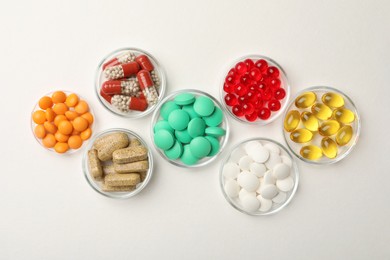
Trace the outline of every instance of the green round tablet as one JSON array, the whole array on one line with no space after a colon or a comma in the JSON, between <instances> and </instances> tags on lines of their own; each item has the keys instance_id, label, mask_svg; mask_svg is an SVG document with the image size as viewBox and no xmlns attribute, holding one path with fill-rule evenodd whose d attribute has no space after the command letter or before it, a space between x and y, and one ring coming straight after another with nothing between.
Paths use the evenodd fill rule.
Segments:
<instances>
[{"instance_id":1,"label":"green round tablet","mask_svg":"<svg viewBox=\"0 0 390 260\"><path fill-rule=\"evenodd\" d=\"M224 136L226 133L225 129L224 129L220 127L207 127L205 130L205 132L206 134L211 136L216 137Z\"/></svg>"},{"instance_id":2,"label":"green round tablet","mask_svg":"<svg viewBox=\"0 0 390 260\"><path fill-rule=\"evenodd\" d=\"M197 163L198 162L198 158L197 158L191 153L190 149L190 145L186 144L188 145L184 145L184 149L183 153L181 157L181 160L184 164L189 165L193 165Z\"/></svg>"},{"instance_id":3,"label":"green round tablet","mask_svg":"<svg viewBox=\"0 0 390 260\"><path fill-rule=\"evenodd\" d=\"M154 134L154 142L158 148L163 149L161 150L166 150L170 149L173 145L175 141L173 136L172 133L167 130L163 129L161 129Z\"/></svg>"},{"instance_id":4,"label":"green round tablet","mask_svg":"<svg viewBox=\"0 0 390 260\"><path fill-rule=\"evenodd\" d=\"M194 103L194 108L195 112L201 116L205 117L211 115L213 112L215 108L214 102L209 98L205 96L200 96L198 97L197 97Z\"/></svg>"},{"instance_id":5,"label":"green round tablet","mask_svg":"<svg viewBox=\"0 0 390 260\"><path fill-rule=\"evenodd\" d=\"M195 118L199 118L201 116L197 114L194 110L193 105L185 105L187 106L183 106L182 109L182 110L186 111L189 115L191 119Z\"/></svg>"},{"instance_id":6,"label":"green round tablet","mask_svg":"<svg viewBox=\"0 0 390 260\"><path fill-rule=\"evenodd\" d=\"M210 153L211 149L211 145L209 141L204 137L203 137L200 136L193 139L190 144L190 150L192 154L193 155L198 158L200 159L205 157Z\"/></svg>"},{"instance_id":7,"label":"green round tablet","mask_svg":"<svg viewBox=\"0 0 390 260\"><path fill-rule=\"evenodd\" d=\"M176 141L174 145L169 150L165 150L164 153L169 159L174 160L179 159L183 152L183 145L178 141Z\"/></svg>"},{"instance_id":8,"label":"green round tablet","mask_svg":"<svg viewBox=\"0 0 390 260\"><path fill-rule=\"evenodd\" d=\"M180 106L192 104L195 100L195 96L193 94L189 93L184 93L177 95L174 99L174 100L177 105L182 105Z\"/></svg>"},{"instance_id":9,"label":"green round tablet","mask_svg":"<svg viewBox=\"0 0 390 260\"><path fill-rule=\"evenodd\" d=\"M204 120L207 126L211 126L212 127L217 126L221 124L223 119L223 113L221 109L217 107L215 107L215 109L213 113L209 116L207 117L203 117Z\"/></svg>"},{"instance_id":10,"label":"green round tablet","mask_svg":"<svg viewBox=\"0 0 390 260\"><path fill-rule=\"evenodd\" d=\"M159 121L155 124L153 129L154 131L154 133L162 129L164 129L172 133L173 134L174 134L174 130L166 120L161 120Z\"/></svg>"},{"instance_id":11,"label":"green round tablet","mask_svg":"<svg viewBox=\"0 0 390 260\"><path fill-rule=\"evenodd\" d=\"M169 114L168 121L171 127L176 130L181 130L186 129L190 119L188 113L183 110L179 109L175 109L177 110L174 110Z\"/></svg>"},{"instance_id":12,"label":"green round tablet","mask_svg":"<svg viewBox=\"0 0 390 260\"><path fill-rule=\"evenodd\" d=\"M187 129L180 131L175 131L175 136L177 140L184 144L190 143L192 139L192 138L189 134Z\"/></svg>"},{"instance_id":13,"label":"green round tablet","mask_svg":"<svg viewBox=\"0 0 390 260\"><path fill-rule=\"evenodd\" d=\"M189 122L187 130L188 130L189 135L193 138L197 137L198 136L203 136L205 132L206 125L204 120L201 118L194 118Z\"/></svg>"},{"instance_id":14,"label":"green round tablet","mask_svg":"<svg viewBox=\"0 0 390 260\"><path fill-rule=\"evenodd\" d=\"M219 152L220 148L220 144L219 140L214 137L210 136L205 136L206 139L210 142L211 146L211 150L209 154L206 156L213 156L217 154Z\"/></svg>"},{"instance_id":15,"label":"green round tablet","mask_svg":"<svg viewBox=\"0 0 390 260\"><path fill-rule=\"evenodd\" d=\"M168 118L171 112L177 109L181 109L180 108L174 101L168 101L162 105L160 110L160 114L163 119L168 120Z\"/></svg>"}]
</instances>

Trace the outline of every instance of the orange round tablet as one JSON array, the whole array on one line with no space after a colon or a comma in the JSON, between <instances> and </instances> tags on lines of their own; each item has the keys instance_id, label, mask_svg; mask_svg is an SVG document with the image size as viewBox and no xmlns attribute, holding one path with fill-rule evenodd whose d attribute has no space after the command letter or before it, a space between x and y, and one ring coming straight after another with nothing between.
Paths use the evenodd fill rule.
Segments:
<instances>
[{"instance_id":1,"label":"orange round tablet","mask_svg":"<svg viewBox=\"0 0 390 260\"><path fill-rule=\"evenodd\" d=\"M39 101L39 103L38 103L40 108L44 110L48 109L46 108L51 108L53 104L53 102L51 98L47 96L42 97Z\"/></svg>"},{"instance_id":2,"label":"orange round tablet","mask_svg":"<svg viewBox=\"0 0 390 260\"><path fill-rule=\"evenodd\" d=\"M54 136L55 135L48 133L50 134L48 134L43 138L42 142L45 147L50 148L54 147L57 141L56 140Z\"/></svg>"},{"instance_id":3,"label":"orange round tablet","mask_svg":"<svg viewBox=\"0 0 390 260\"><path fill-rule=\"evenodd\" d=\"M55 134L57 132L57 128L54 124L49 122L45 122L44 125L44 127L48 133Z\"/></svg>"},{"instance_id":4,"label":"orange round tablet","mask_svg":"<svg viewBox=\"0 0 390 260\"><path fill-rule=\"evenodd\" d=\"M56 114L54 112L52 108L47 108L45 112L46 118L46 119L48 122L52 122L55 118Z\"/></svg>"},{"instance_id":5,"label":"orange round tablet","mask_svg":"<svg viewBox=\"0 0 390 260\"><path fill-rule=\"evenodd\" d=\"M69 136L67 135L62 134L61 132L57 131L54 136L55 136L55 139L59 142L67 142L69 138Z\"/></svg>"},{"instance_id":6,"label":"orange round tablet","mask_svg":"<svg viewBox=\"0 0 390 260\"><path fill-rule=\"evenodd\" d=\"M65 102L68 107L72 107L76 106L79 100L78 96L75 94L73 93L71 94L67 97Z\"/></svg>"},{"instance_id":7,"label":"orange round tablet","mask_svg":"<svg viewBox=\"0 0 390 260\"><path fill-rule=\"evenodd\" d=\"M53 108L53 111L58 115L64 115L68 109L67 105L64 103L56 103Z\"/></svg>"},{"instance_id":8,"label":"orange round tablet","mask_svg":"<svg viewBox=\"0 0 390 260\"><path fill-rule=\"evenodd\" d=\"M32 116L33 121L37 124L43 124L46 120L46 116L44 111L42 110L38 110L34 112Z\"/></svg>"},{"instance_id":9,"label":"orange round tablet","mask_svg":"<svg viewBox=\"0 0 390 260\"><path fill-rule=\"evenodd\" d=\"M52 100L54 104L60 103L64 103L66 100L66 94L62 91L57 91L52 94Z\"/></svg>"},{"instance_id":10,"label":"orange round tablet","mask_svg":"<svg viewBox=\"0 0 390 260\"><path fill-rule=\"evenodd\" d=\"M42 125L37 125L34 130L35 135L36 137L41 139L45 137L46 135L46 131L44 126Z\"/></svg>"},{"instance_id":11,"label":"orange round tablet","mask_svg":"<svg viewBox=\"0 0 390 260\"><path fill-rule=\"evenodd\" d=\"M64 153L69 150L69 145L67 143L61 142L57 142L54 147L54 148L57 153Z\"/></svg>"},{"instance_id":12,"label":"orange round tablet","mask_svg":"<svg viewBox=\"0 0 390 260\"><path fill-rule=\"evenodd\" d=\"M74 119L72 123L74 129L77 131L81 132L88 128L88 124L89 124L87 120L85 118L81 117L78 117Z\"/></svg>"},{"instance_id":13,"label":"orange round tablet","mask_svg":"<svg viewBox=\"0 0 390 260\"><path fill-rule=\"evenodd\" d=\"M79 114L83 114L88 112L89 111L89 107L87 103L88 102L86 102L82 100L81 99L75 107L75 111Z\"/></svg>"},{"instance_id":14,"label":"orange round tablet","mask_svg":"<svg viewBox=\"0 0 390 260\"><path fill-rule=\"evenodd\" d=\"M87 129L82 132L81 132L80 136L82 140L86 140L90 138L92 134L92 132L91 128L87 128Z\"/></svg>"},{"instance_id":15,"label":"orange round tablet","mask_svg":"<svg viewBox=\"0 0 390 260\"><path fill-rule=\"evenodd\" d=\"M89 112L85 113L80 117L86 118L85 119L88 121L89 125L93 124L94 120L94 119L93 115Z\"/></svg>"},{"instance_id":16,"label":"orange round tablet","mask_svg":"<svg viewBox=\"0 0 390 260\"><path fill-rule=\"evenodd\" d=\"M83 141L79 135L71 135L73 136L69 137L68 142L69 147L73 149L77 149L81 147L83 142Z\"/></svg>"},{"instance_id":17,"label":"orange round tablet","mask_svg":"<svg viewBox=\"0 0 390 260\"><path fill-rule=\"evenodd\" d=\"M69 120L73 120L80 115L76 112L74 111L67 111L66 110L65 115L68 119Z\"/></svg>"},{"instance_id":18,"label":"orange round tablet","mask_svg":"<svg viewBox=\"0 0 390 260\"><path fill-rule=\"evenodd\" d=\"M67 120L67 119L65 115L57 115L54 120L54 124L58 127L60 122L64 120L68 121Z\"/></svg>"},{"instance_id":19,"label":"orange round tablet","mask_svg":"<svg viewBox=\"0 0 390 260\"><path fill-rule=\"evenodd\" d=\"M66 120L62 120L64 121L59 122L58 129L59 132L65 135L68 135L72 133L73 129L72 123Z\"/></svg>"}]
</instances>

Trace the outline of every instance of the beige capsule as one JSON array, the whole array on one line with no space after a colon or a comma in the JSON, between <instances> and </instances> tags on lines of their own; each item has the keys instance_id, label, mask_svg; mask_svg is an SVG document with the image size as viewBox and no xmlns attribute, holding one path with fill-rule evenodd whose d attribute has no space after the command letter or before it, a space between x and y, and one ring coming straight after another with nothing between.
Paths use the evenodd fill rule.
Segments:
<instances>
[{"instance_id":1,"label":"beige capsule","mask_svg":"<svg viewBox=\"0 0 390 260\"><path fill-rule=\"evenodd\" d=\"M106 183L103 183L102 188L103 191L108 192L123 192L132 191L136 189L136 186L111 186Z\"/></svg>"},{"instance_id":2,"label":"beige capsule","mask_svg":"<svg viewBox=\"0 0 390 260\"><path fill-rule=\"evenodd\" d=\"M326 136L331 136L337 133L340 128L340 124L338 121L334 120L327 120L322 123L318 130L321 135Z\"/></svg>"},{"instance_id":3,"label":"beige capsule","mask_svg":"<svg viewBox=\"0 0 390 260\"><path fill-rule=\"evenodd\" d=\"M145 172L148 170L149 166L149 164L147 160L143 160L145 161L141 161L124 164L114 164L115 171L118 173L134 173Z\"/></svg>"},{"instance_id":4,"label":"beige capsule","mask_svg":"<svg viewBox=\"0 0 390 260\"><path fill-rule=\"evenodd\" d=\"M324 137L321 141L321 148L324 155L329 158L332 159L336 157L338 153L338 148L337 144L332 138L328 137Z\"/></svg>"},{"instance_id":5,"label":"beige capsule","mask_svg":"<svg viewBox=\"0 0 390 260\"><path fill-rule=\"evenodd\" d=\"M332 115L332 111L327 105L320 103L316 103L312 106L311 110L312 114L318 118L318 119L323 120L328 120Z\"/></svg>"},{"instance_id":6,"label":"beige capsule","mask_svg":"<svg viewBox=\"0 0 390 260\"><path fill-rule=\"evenodd\" d=\"M90 175L96 180L101 180L103 176L103 172L102 168L101 163L98 157L97 151L96 149L92 149L88 151L88 166Z\"/></svg>"},{"instance_id":7,"label":"beige capsule","mask_svg":"<svg viewBox=\"0 0 390 260\"><path fill-rule=\"evenodd\" d=\"M322 97L322 102L326 105L333 108L338 108L344 106L344 100L342 96L336 93L332 92L327 92L329 93L325 93Z\"/></svg>"},{"instance_id":8,"label":"beige capsule","mask_svg":"<svg viewBox=\"0 0 390 260\"><path fill-rule=\"evenodd\" d=\"M288 132L290 132L296 129L298 126L300 122L300 115L299 111L295 110L292 110L288 112L284 120L284 129Z\"/></svg>"},{"instance_id":9,"label":"beige capsule","mask_svg":"<svg viewBox=\"0 0 390 260\"><path fill-rule=\"evenodd\" d=\"M115 174L110 174L105 176L104 181L107 185L112 186L133 186L138 184L141 180L140 175L137 173L122 174L114 173Z\"/></svg>"},{"instance_id":10,"label":"beige capsule","mask_svg":"<svg viewBox=\"0 0 390 260\"><path fill-rule=\"evenodd\" d=\"M310 130L310 131L314 132L318 131L319 123L318 119L310 112L304 111L301 116L301 120L306 129Z\"/></svg>"},{"instance_id":11,"label":"beige capsule","mask_svg":"<svg viewBox=\"0 0 390 260\"><path fill-rule=\"evenodd\" d=\"M112 159L113 152L116 150L127 147L129 143L129 139L126 133L119 132L106 135L102 137L101 137L95 141L94 146L97 150L98 154L98 158L102 161L107 161Z\"/></svg>"},{"instance_id":12,"label":"beige capsule","mask_svg":"<svg viewBox=\"0 0 390 260\"><path fill-rule=\"evenodd\" d=\"M317 98L316 94L313 92L306 92L298 96L295 100L295 106L298 108L307 108L313 105Z\"/></svg>"},{"instance_id":13,"label":"beige capsule","mask_svg":"<svg viewBox=\"0 0 390 260\"><path fill-rule=\"evenodd\" d=\"M355 119L355 115L351 110L344 108L339 108L333 111L333 118L337 120L337 121L341 123L346 124L352 123Z\"/></svg>"},{"instance_id":14,"label":"beige capsule","mask_svg":"<svg viewBox=\"0 0 390 260\"><path fill-rule=\"evenodd\" d=\"M134 138L130 140L130 142L129 147L140 146L141 144L140 140L136 138Z\"/></svg>"},{"instance_id":15,"label":"beige capsule","mask_svg":"<svg viewBox=\"0 0 390 260\"><path fill-rule=\"evenodd\" d=\"M290 135L290 139L295 142L298 143L305 143L311 141L313 137L313 133L310 131L306 129L302 128L303 129L297 129L293 131Z\"/></svg>"},{"instance_id":16,"label":"beige capsule","mask_svg":"<svg viewBox=\"0 0 390 260\"><path fill-rule=\"evenodd\" d=\"M137 161L139 161L147 159L148 155L148 151L146 147L142 146L132 146L134 147L130 147L119 149L114 151L112 156L113 158L113 162L118 164L129 163Z\"/></svg>"},{"instance_id":17,"label":"beige capsule","mask_svg":"<svg viewBox=\"0 0 390 260\"><path fill-rule=\"evenodd\" d=\"M343 146L349 143L353 136L353 129L351 126L347 125L341 127L337 133L336 137L336 141L338 145Z\"/></svg>"}]
</instances>

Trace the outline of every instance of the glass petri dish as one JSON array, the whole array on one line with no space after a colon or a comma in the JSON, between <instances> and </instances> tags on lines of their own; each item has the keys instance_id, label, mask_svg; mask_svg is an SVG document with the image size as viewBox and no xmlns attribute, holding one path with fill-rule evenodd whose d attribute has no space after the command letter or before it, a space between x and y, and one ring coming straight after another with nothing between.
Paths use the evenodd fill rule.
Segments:
<instances>
[{"instance_id":1,"label":"glass petri dish","mask_svg":"<svg viewBox=\"0 0 390 260\"><path fill-rule=\"evenodd\" d=\"M158 104L163 98L165 93L166 87L166 77L163 69L157 59L149 53L141 49L131 47L127 47L116 50L104 57L102 61L98 65L95 75L95 92L97 97L100 102L107 110L116 115L128 118L140 118L145 116L149 114L156 108ZM101 89L104 83L109 80L105 77L104 71L105 65L114 59L131 53L132 58L127 59L133 61L140 55L144 55L148 57L154 68L151 72L154 86L158 93L158 98L155 104L148 104L146 109L142 111L133 110L125 111L119 109L106 100L101 94ZM138 81L135 75L134 75L126 79L134 83L133 88L127 95L139 97L139 86Z\"/></svg>"},{"instance_id":2,"label":"glass petri dish","mask_svg":"<svg viewBox=\"0 0 390 260\"><path fill-rule=\"evenodd\" d=\"M153 174L153 156L150 149L146 143L139 135L132 131L127 129L119 128L111 128L103 131L93 136L90 143L88 145L84 150L82 161L82 167L84 175L90 187L97 192L102 195L110 198L117 199L126 199L134 196L141 192L148 184ZM122 191L109 192L102 190L102 183L95 180L91 175L89 171L88 158L88 152L93 146L95 141L100 137L117 132L126 133L130 139L135 138L139 140L142 145L148 149L148 154L149 168L146 174L145 178L141 183L137 184L136 189L129 191L122 192Z\"/></svg>"},{"instance_id":3,"label":"glass petri dish","mask_svg":"<svg viewBox=\"0 0 390 260\"><path fill-rule=\"evenodd\" d=\"M311 112L311 105L308 108L300 109L295 106L295 100L304 93L311 92L315 93L316 98L315 102L322 103L321 99L324 94L329 93L335 93L339 95L343 98L344 102L343 108L350 110L354 115L354 121L346 124L340 123L340 130L334 134L326 136L320 134L319 131L309 131L313 134L313 138L309 141L304 143L295 143L290 137L292 133L285 130L284 125L284 120L283 121L282 129L285 140L290 151L299 159L307 163L318 165L329 165L340 161L349 155L355 146L359 138L361 125L360 121L360 117L355 105L351 99L346 94L335 88L324 86L317 86L313 87L307 88L296 94L296 96L290 102L284 115L284 119L285 119L288 113L292 110L298 110L301 116L299 124L295 129L306 129L302 122L302 112ZM321 149L321 142L324 137L327 137L335 141L337 134L344 126L348 126L352 127L352 136L349 142L345 145L337 145L337 156L333 158L328 158L322 151L322 155L319 159L313 160L306 158L300 153L303 146L312 145L316 146ZM329 107L332 111L332 117L326 120L317 119L320 126L324 122L334 119L334 111L338 108Z\"/></svg>"},{"instance_id":4,"label":"glass petri dish","mask_svg":"<svg viewBox=\"0 0 390 260\"><path fill-rule=\"evenodd\" d=\"M34 107L31 113L31 120L30 124L32 132L33 135L36 140L41 146L42 147L49 151L57 153L54 148L49 148L44 146L41 138L38 138L35 133L35 128L39 125L35 123L32 118L35 111L42 110L39 106L39 102L37 102ZM79 100L83 100L86 101L86 99L78 94L74 92L65 90L56 90L58 91L53 91L48 93L43 96L47 96L50 97L52 96L54 92L61 91L65 93L67 97L71 94L75 94L78 96ZM70 149L64 153L62 154L72 154L80 150L84 147L86 146L90 139L90 137L87 138L89 139L83 140L82 146L77 149ZM87 127L90 128L92 133L93 133L94 123L96 120L96 118L91 107L89 105L89 110L88 112L92 114L92 124L91 124ZM74 111L74 108L72 108L71 111ZM87 101L88 105L90 104Z\"/></svg>"},{"instance_id":5,"label":"glass petri dish","mask_svg":"<svg viewBox=\"0 0 390 260\"><path fill-rule=\"evenodd\" d=\"M218 126L226 131L224 136L220 137L219 141L220 147L219 151L215 155L208 157L206 157L200 160L195 164L191 165L185 165L182 161L178 159L174 160L168 158L160 148L158 148L153 140L153 144L154 148L156 149L160 156L173 165L185 168L190 168L201 167L209 164L216 159L226 146L227 141L229 137L229 127L227 118L224 113L220 103L212 96L205 92L199 90L191 89L186 89L178 91L172 93L166 97L164 99L158 106L154 112L153 115L150 129L151 139L154 140L154 127L157 122L162 119L161 114L160 116L161 107L166 103L173 100L177 95L187 93L193 94L196 98L202 96L208 97L213 101L215 106L222 110L223 118L222 123Z\"/></svg>"},{"instance_id":6,"label":"glass petri dish","mask_svg":"<svg viewBox=\"0 0 390 260\"><path fill-rule=\"evenodd\" d=\"M276 119L283 114L288 102L290 95L290 86L286 74L284 70L277 62L270 58L265 56L255 54L251 54L239 58L232 63L225 72L222 79L220 89L220 98L224 108L231 117L240 122L245 123L257 125L266 125L272 122ZM248 59L249 59L255 62L259 60L264 60L267 62L268 66L272 66L277 68L279 72L280 88L284 89L285 94L283 98L278 99L280 105L280 109L276 111L270 111L271 113L268 119L260 119L258 116L254 121L250 121L244 116L237 116L232 112L233 106L229 106L226 102L225 97L228 93L224 88L225 84L225 80L231 69L235 67L238 62L243 62ZM263 89L259 90L260 83L265 83L261 86L268 86L271 84L262 76L261 82L257 82L254 87L255 93L261 93L258 95L262 95ZM262 107L268 107L269 101L263 101L262 103L258 102L259 98L254 99L258 104L258 108L254 107L254 113L258 113L259 109ZM273 95L272 99L276 99L274 94L279 88L269 88ZM241 98L245 99L245 95L240 97L237 93L232 92L238 100ZM238 101L236 102L241 102L246 103L246 100ZM250 89L251 84L249 84L247 89L251 90Z\"/></svg>"},{"instance_id":7,"label":"glass petri dish","mask_svg":"<svg viewBox=\"0 0 390 260\"><path fill-rule=\"evenodd\" d=\"M262 216L275 214L284 208L290 203L294 196L297 190L299 181L299 173L297 165L293 158L291 154L283 145L278 142L271 139L259 137L245 140L241 142L234 146L226 157L221 164L219 178L220 187L223 195L228 203L234 208L240 212L246 214L254 216ZM265 211L261 211L258 209L254 211L250 211L245 209L239 196L233 198L229 196L225 190L225 186L226 182L230 180L230 178L226 178L223 173L225 165L229 163L236 163L237 157L246 156L245 146L254 142L259 142L265 147L270 144L274 147L277 147L279 151L280 162L287 163L290 167L290 176L294 182L293 187L289 191L285 192L286 197L285 197L284 201L273 202L271 207ZM256 191L256 193L251 195L259 196L260 194L259 190L264 183L263 177L259 177L260 179L260 183L259 187ZM271 171L267 166L267 171ZM237 181L237 176L233 180ZM243 189L239 187L240 191ZM278 192L282 192L279 189ZM242 172L242 169L239 171Z\"/></svg>"}]
</instances>

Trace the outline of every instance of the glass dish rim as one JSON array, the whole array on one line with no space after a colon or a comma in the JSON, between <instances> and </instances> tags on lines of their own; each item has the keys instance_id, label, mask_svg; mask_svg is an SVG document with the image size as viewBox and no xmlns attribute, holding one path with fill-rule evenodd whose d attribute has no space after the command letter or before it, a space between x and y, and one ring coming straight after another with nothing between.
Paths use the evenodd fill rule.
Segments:
<instances>
[{"instance_id":1,"label":"glass dish rim","mask_svg":"<svg viewBox=\"0 0 390 260\"><path fill-rule=\"evenodd\" d=\"M289 102L287 107L291 107L295 99L300 95L305 92L310 91L322 89L327 90L333 91L343 95L351 104L353 108L356 112L356 119L355 119L357 127L355 137L353 142L349 148L340 156L335 159L320 162L318 161L312 161L305 158L295 152L290 146L289 142L290 142L287 138L285 134L284 125L284 119L288 112L287 108L283 114L282 127L282 132L283 136L288 148L295 157L306 163L314 165L330 165L339 162L348 156L352 151L355 147L358 141L360 134L361 128L360 115L358 110L355 104L350 97L343 92L333 87L327 86L319 85L317 86L312 86L304 89L295 94L293 98Z\"/></svg>"},{"instance_id":2,"label":"glass dish rim","mask_svg":"<svg viewBox=\"0 0 390 260\"><path fill-rule=\"evenodd\" d=\"M107 55L103 57L103 59L99 62L97 67L95 71L94 84L94 91L97 98L101 104L105 109L113 114L124 118L133 119L141 118L148 115L154 111L159 103L163 100L166 90L167 80L165 71L157 59L153 55L146 51L142 49L134 47L122 47L111 52ZM136 113L133 114L131 113L126 114L115 111L108 107L102 99L98 90L100 87L99 81L100 82L101 69L104 63L109 57L113 56L118 53L124 51L134 51L142 53L146 55L153 60L154 63L156 64L161 75L159 75L161 83L159 91L159 98L156 104L150 108L146 109L147 110L141 112L135 111Z\"/></svg>"},{"instance_id":3,"label":"glass dish rim","mask_svg":"<svg viewBox=\"0 0 390 260\"><path fill-rule=\"evenodd\" d=\"M269 138L263 137L256 137L243 140L234 145L229 151L229 152L222 161L220 166L219 173L219 182L221 191L226 201L234 208L240 212L252 216L264 216L271 215L275 214L285 208L291 201L295 195L297 191L299 184L299 180L300 178L298 166L289 150L279 142ZM282 204L277 208L271 211L263 212L257 211L259 212L248 212L234 204L226 193L224 189L224 185L223 168L228 161L233 151L242 145L251 141L265 141L273 143L279 146L279 148L283 149L289 157L292 163L292 167L294 171L295 177L294 187L290 195L283 204Z\"/></svg>"},{"instance_id":4,"label":"glass dish rim","mask_svg":"<svg viewBox=\"0 0 390 260\"><path fill-rule=\"evenodd\" d=\"M109 128L107 129L95 134L91 139L91 141L88 145L84 150L82 160L82 168L84 176L86 180L90 187L98 193L106 197L116 199L127 199L133 197L142 191L148 184L153 174L153 169L154 165L153 160L153 155L147 144L142 137L137 134L133 131L128 129L122 128ZM124 192L117 195L113 192L106 192L100 189L97 185L95 181L90 176L87 164L87 156L88 152L92 147L94 142L98 137L103 136L110 133L114 133L115 132L124 132L131 135L136 138L140 140L143 145L148 148L148 154L149 168L146 177L140 186L134 190L129 192Z\"/></svg>"},{"instance_id":5,"label":"glass dish rim","mask_svg":"<svg viewBox=\"0 0 390 260\"><path fill-rule=\"evenodd\" d=\"M258 54L248 54L235 59L224 71L225 73L220 84L219 89L220 99L224 109L233 119L239 122L248 124L253 125L264 126L273 122L283 114L289 103L291 88L289 83L287 74L283 68L274 60L270 57ZM286 91L285 102L284 106L281 106L281 109L274 114L276 114L273 118L271 113L272 118L268 120L258 120L251 122L247 120L236 116L229 110L227 105L224 101L224 92L223 88L224 82L226 75L226 71L229 71L237 62L242 61L249 58L254 59L264 59L268 62L270 62L277 67L284 76L285 80L285 84L284 88Z\"/></svg>"},{"instance_id":6,"label":"glass dish rim","mask_svg":"<svg viewBox=\"0 0 390 260\"><path fill-rule=\"evenodd\" d=\"M61 154L62 153L58 153L53 149L55 148L48 148L42 145L42 139L39 139L35 134L34 129L38 124L35 123L32 118L34 112L38 110L38 109L42 110L39 106L39 99L35 104L31 113L30 120L30 127L33 135L35 139L41 147L59 156L63 156L76 154L77 153L83 149L89 142L91 140L92 136L88 139L87 140L83 140L83 142L82 146L77 149L70 149L66 152ZM51 97L54 92L61 91L68 95L71 94L76 94L79 98L79 100L83 100L87 101L84 97L77 93L73 91L61 89L57 90L55 90L47 93L42 96L42 97L47 96ZM96 117L94 112L88 101L89 112L92 114L94 120L93 121L91 129L93 134L96 123Z\"/></svg>"},{"instance_id":7,"label":"glass dish rim","mask_svg":"<svg viewBox=\"0 0 390 260\"><path fill-rule=\"evenodd\" d=\"M195 89L182 89L170 93L159 103L153 114L152 119L150 125L150 134L154 149L158 152L160 156L170 163L176 166L184 168L195 168L202 167L209 164L218 158L226 146L230 135L230 130L229 123L225 114L224 113L224 118L223 122L226 133L223 141L221 144L220 149L218 153L201 163L192 165L185 165L177 162L177 160L174 161L167 158L163 152L155 145L154 140L154 125L157 121L160 116L161 115L157 115L160 111L162 105L164 104L173 97L179 94L184 93L188 93L188 92L200 94L208 97L212 99L213 101L221 110L223 112L220 102L216 98L209 94L203 91Z\"/></svg>"}]
</instances>

